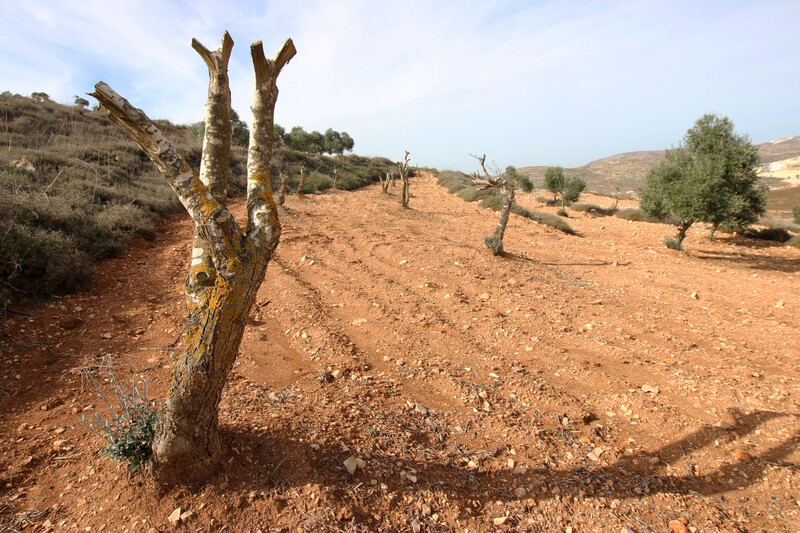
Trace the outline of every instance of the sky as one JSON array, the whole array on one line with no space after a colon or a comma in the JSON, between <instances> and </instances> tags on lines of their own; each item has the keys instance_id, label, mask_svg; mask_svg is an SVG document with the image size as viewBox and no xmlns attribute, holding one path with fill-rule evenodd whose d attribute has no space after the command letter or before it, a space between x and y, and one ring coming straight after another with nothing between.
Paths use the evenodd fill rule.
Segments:
<instances>
[{"instance_id":1,"label":"sky","mask_svg":"<svg viewBox=\"0 0 800 533\"><path fill-rule=\"evenodd\" d=\"M104 81L152 118L187 124L203 119L209 71L191 45L193 36L213 51L227 29L235 42L229 69L233 106L243 118L248 118L254 80L248 45L262 39L268 58L291 36L299 53L281 72L275 121L287 128L346 131L355 139L355 153L400 160L407 149L413 165L473 171L478 163L469 154L485 154L500 167L539 165L574 167L618 153L669 148L678 144L697 118L710 111L729 117L755 144L800 134L800 1L698 1L346 0L267 0L228 2L221 0L0 0L0 17L5 21L0 40L0 89L25 95L41 90L63 104L89 93L97 81Z\"/></svg>"}]
</instances>

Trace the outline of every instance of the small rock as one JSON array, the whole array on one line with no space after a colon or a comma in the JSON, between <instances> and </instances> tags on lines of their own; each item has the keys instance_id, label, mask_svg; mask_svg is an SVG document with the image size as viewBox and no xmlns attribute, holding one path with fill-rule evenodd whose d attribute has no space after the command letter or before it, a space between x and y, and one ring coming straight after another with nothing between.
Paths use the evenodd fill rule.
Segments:
<instances>
[{"instance_id":1,"label":"small rock","mask_svg":"<svg viewBox=\"0 0 800 533\"><path fill-rule=\"evenodd\" d=\"M411 526L414 533L419 533L421 530L421 526L420 522L416 519L411 520Z\"/></svg>"},{"instance_id":2,"label":"small rock","mask_svg":"<svg viewBox=\"0 0 800 533\"><path fill-rule=\"evenodd\" d=\"M739 461L744 462L749 462L753 460L752 455L746 451L741 449L736 449L733 453L734 458Z\"/></svg>"},{"instance_id":3,"label":"small rock","mask_svg":"<svg viewBox=\"0 0 800 533\"><path fill-rule=\"evenodd\" d=\"M432 509L429 505L425 504L423 504L422 508L422 512L423 516L430 516L432 513Z\"/></svg>"},{"instance_id":4,"label":"small rock","mask_svg":"<svg viewBox=\"0 0 800 533\"><path fill-rule=\"evenodd\" d=\"M187 511L180 514L180 520L183 522L187 522L192 518L194 517L194 513L191 511Z\"/></svg>"},{"instance_id":5,"label":"small rock","mask_svg":"<svg viewBox=\"0 0 800 533\"><path fill-rule=\"evenodd\" d=\"M415 475L410 474L406 474L405 477L409 482L413 483L417 483L418 479L419 478Z\"/></svg>"},{"instance_id":6,"label":"small rock","mask_svg":"<svg viewBox=\"0 0 800 533\"><path fill-rule=\"evenodd\" d=\"M525 488L523 487L518 487L514 492L517 497L520 498L524 497L525 496L527 492Z\"/></svg>"},{"instance_id":7,"label":"small rock","mask_svg":"<svg viewBox=\"0 0 800 533\"><path fill-rule=\"evenodd\" d=\"M344 375L343 371L339 369L338 369L331 372L331 376L335 379L341 379Z\"/></svg>"},{"instance_id":8,"label":"small rock","mask_svg":"<svg viewBox=\"0 0 800 533\"><path fill-rule=\"evenodd\" d=\"M689 533L685 523L680 520L673 520L669 522L669 528L671 532L676 533Z\"/></svg>"},{"instance_id":9,"label":"small rock","mask_svg":"<svg viewBox=\"0 0 800 533\"><path fill-rule=\"evenodd\" d=\"M527 469L526 468L522 466L517 466L519 467L514 468L513 473L519 475L524 475L527 471Z\"/></svg>"},{"instance_id":10,"label":"small rock","mask_svg":"<svg viewBox=\"0 0 800 533\"><path fill-rule=\"evenodd\" d=\"M351 324L357 326L365 324L369 320L362 318L361 319L357 319L351 322Z\"/></svg>"},{"instance_id":11,"label":"small rock","mask_svg":"<svg viewBox=\"0 0 800 533\"><path fill-rule=\"evenodd\" d=\"M599 462L600 460L599 456L593 451L587 454L587 457L594 462Z\"/></svg>"},{"instance_id":12,"label":"small rock","mask_svg":"<svg viewBox=\"0 0 800 533\"><path fill-rule=\"evenodd\" d=\"M584 325L584 329L587 331L591 331L594 327L593 324L589 323L588 323Z\"/></svg>"},{"instance_id":13,"label":"small rock","mask_svg":"<svg viewBox=\"0 0 800 533\"><path fill-rule=\"evenodd\" d=\"M776 304L775 307L778 308L784 308L785 306L785 304L783 300L779 300Z\"/></svg>"},{"instance_id":14,"label":"small rock","mask_svg":"<svg viewBox=\"0 0 800 533\"><path fill-rule=\"evenodd\" d=\"M737 418L730 412L725 412L721 417L717 427L724 429L732 429L738 426L739 422Z\"/></svg>"},{"instance_id":15,"label":"small rock","mask_svg":"<svg viewBox=\"0 0 800 533\"><path fill-rule=\"evenodd\" d=\"M600 447L596 447L593 451L595 454L595 455L599 457L603 455L604 451L605 450Z\"/></svg>"},{"instance_id":16,"label":"small rock","mask_svg":"<svg viewBox=\"0 0 800 533\"><path fill-rule=\"evenodd\" d=\"M112 338L112 334L107 332L102 335L102 338L106 339L110 339Z\"/></svg>"},{"instance_id":17,"label":"small rock","mask_svg":"<svg viewBox=\"0 0 800 533\"><path fill-rule=\"evenodd\" d=\"M493 521L494 525L499 526L503 525L507 522L508 518L509 517L505 516L503 517L499 517L493 518Z\"/></svg>"},{"instance_id":18,"label":"small rock","mask_svg":"<svg viewBox=\"0 0 800 533\"><path fill-rule=\"evenodd\" d=\"M358 459L354 456L350 456L344 461L344 465L346 469L350 475L354 475L358 467Z\"/></svg>"},{"instance_id":19,"label":"small rock","mask_svg":"<svg viewBox=\"0 0 800 533\"><path fill-rule=\"evenodd\" d=\"M415 403L415 408L414 406L415 411L416 411L420 413L424 416L428 415L429 410L421 404L419 403Z\"/></svg>"},{"instance_id":20,"label":"small rock","mask_svg":"<svg viewBox=\"0 0 800 533\"><path fill-rule=\"evenodd\" d=\"M488 300L490 299L490 295L487 293L483 293L479 295L479 298L482 300Z\"/></svg>"},{"instance_id":21,"label":"small rock","mask_svg":"<svg viewBox=\"0 0 800 533\"><path fill-rule=\"evenodd\" d=\"M699 296L698 292L695 291L690 294L690 297L693 299L699 300L700 297Z\"/></svg>"},{"instance_id":22,"label":"small rock","mask_svg":"<svg viewBox=\"0 0 800 533\"><path fill-rule=\"evenodd\" d=\"M168 520L173 526L177 525L180 522L181 518L182 510L179 506L169 515Z\"/></svg>"},{"instance_id":23,"label":"small rock","mask_svg":"<svg viewBox=\"0 0 800 533\"><path fill-rule=\"evenodd\" d=\"M641 387L642 391L648 393L657 394L659 393L659 389L648 384L646 384Z\"/></svg>"},{"instance_id":24,"label":"small rock","mask_svg":"<svg viewBox=\"0 0 800 533\"><path fill-rule=\"evenodd\" d=\"M403 265L409 263L407 262L409 261L404 259L399 262L400 265Z\"/></svg>"}]
</instances>

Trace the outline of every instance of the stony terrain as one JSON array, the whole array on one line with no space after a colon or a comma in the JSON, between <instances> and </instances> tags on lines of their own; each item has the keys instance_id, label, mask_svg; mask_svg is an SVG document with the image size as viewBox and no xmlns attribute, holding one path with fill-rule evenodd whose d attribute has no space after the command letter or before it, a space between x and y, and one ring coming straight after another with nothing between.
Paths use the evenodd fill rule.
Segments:
<instances>
[{"instance_id":1,"label":"stony terrain","mask_svg":"<svg viewBox=\"0 0 800 533\"><path fill-rule=\"evenodd\" d=\"M513 215L506 236L507 257L493 257L480 238L492 230L498 215L449 195L429 174L413 180L411 209L400 209L397 188L385 196L377 185L354 192L290 197L281 219L285 231L254 308L220 412L229 457L202 487L157 487L147 473L132 474L100 453L104 441L87 427L97 417L108 417L109 384L97 389L87 377L112 363L118 377L144 376L153 397L163 398L183 331L182 284L190 254L191 224L184 216L163 221L154 242L138 241L126 256L101 264L92 290L7 314L0 348L4 364L0 376L0 531L370 531L395 532L572 531L799 531L800 523L800 250L727 235L711 243L700 226L689 231L686 255L660 245L675 228L575 213L569 221L580 236L569 236ZM518 200L527 208L546 212L531 194Z\"/></svg>"}]
</instances>

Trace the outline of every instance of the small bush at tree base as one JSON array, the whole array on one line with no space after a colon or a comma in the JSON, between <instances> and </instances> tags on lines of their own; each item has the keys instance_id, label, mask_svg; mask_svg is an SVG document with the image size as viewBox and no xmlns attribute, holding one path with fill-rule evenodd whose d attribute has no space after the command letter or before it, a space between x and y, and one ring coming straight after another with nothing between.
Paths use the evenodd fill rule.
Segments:
<instances>
[{"instance_id":1,"label":"small bush at tree base","mask_svg":"<svg viewBox=\"0 0 800 533\"><path fill-rule=\"evenodd\" d=\"M677 239L673 238L665 238L664 241L663 241L666 247L674 250L683 251L684 249L682 245Z\"/></svg>"},{"instance_id":2,"label":"small bush at tree base","mask_svg":"<svg viewBox=\"0 0 800 533\"><path fill-rule=\"evenodd\" d=\"M742 234L746 237L754 239L774 241L784 243L791 239L791 234L786 230L782 228L764 228L766 229L756 230L748 229Z\"/></svg>"},{"instance_id":3,"label":"small bush at tree base","mask_svg":"<svg viewBox=\"0 0 800 533\"><path fill-rule=\"evenodd\" d=\"M796 204L798 205L793 206L792 210L793 218L795 223L800 224L800 204Z\"/></svg>"},{"instance_id":4,"label":"small bush at tree base","mask_svg":"<svg viewBox=\"0 0 800 533\"><path fill-rule=\"evenodd\" d=\"M127 462L130 470L135 472L150 460L152 453L151 443L155 432L155 426L161 412L157 405L149 400L146 380L133 379L127 383L121 383L116 379L110 360L103 358L96 369L82 368L82 375L97 389L110 412L109 418L104 419L95 413L95 423L89 424L90 428L107 442L104 452L110 458L119 462ZM105 395L94 376L98 371L111 386L112 400Z\"/></svg>"},{"instance_id":5,"label":"small bush at tree base","mask_svg":"<svg viewBox=\"0 0 800 533\"><path fill-rule=\"evenodd\" d=\"M503 251L503 244L501 240L494 237L484 237L484 241L486 245L494 255L502 255Z\"/></svg>"},{"instance_id":6,"label":"small bush at tree base","mask_svg":"<svg viewBox=\"0 0 800 533\"><path fill-rule=\"evenodd\" d=\"M559 216L567 218L568 217L568 213L567 212L564 208L560 208L557 212L556 214Z\"/></svg>"}]
</instances>

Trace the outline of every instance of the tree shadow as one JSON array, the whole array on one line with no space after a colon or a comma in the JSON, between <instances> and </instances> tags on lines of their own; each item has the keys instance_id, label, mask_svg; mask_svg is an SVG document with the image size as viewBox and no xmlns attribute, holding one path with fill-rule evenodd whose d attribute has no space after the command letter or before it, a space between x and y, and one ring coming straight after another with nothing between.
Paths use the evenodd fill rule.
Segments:
<instances>
[{"instance_id":1,"label":"tree shadow","mask_svg":"<svg viewBox=\"0 0 800 533\"><path fill-rule=\"evenodd\" d=\"M771 257L745 253L746 252L730 252L706 250L700 251L693 251L692 254L696 258L704 260L725 262L751 269L777 271L788 273L794 273L800 271L800 263L797 259L780 257Z\"/></svg>"},{"instance_id":2,"label":"tree shadow","mask_svg":"<svg viewBox=\"0 0 800 533\"><path fill-rule=\"evenodd\" d=\"M373 519L376 506L391 493L413 493L421 489L441 494L459 510L460 518L469 519L493 502L562 500L593 496L633 501L660 493L677 495L698 494L705 496L719 495L756 485L767 473L777 467L800 473L800 467L786 460L800 448L800 431L761 453L724 463L713 471L703 473L695 471L692 459L695 454L722 441L732 443L752 433L762 424L781 417L797 417L796 414L757 410L750 414L735 413L740 423L733 429L705 426L652 452L644 451L623 455L612 461L592 462L584 459L594 446L574 441L568 428L540 431L539 438L561 440L578 456L571 465L556 467L545 458L523 473L483 466L508 451L508 446L491 450L470 450L434 429L426 430L423 424L407 424L397 417L397 427L384 429L406 439L393 448L382 451L373 449L369 456L358 454L359 444L349 437L353 432L339 426L331 428L325 444L313 445L314 435L286 420L280 431L224 427L223 436L231 456L210 484L239 492L285 490L310 484L324 486L330 496L354 506L356 519L377 526L381 524ZM366 457L367 467L351 475L344 470L343 461L351 455ZM687 463L679 474L672 465L681 459ZM514 487L535 487L530 491L515 492ZM399 472L414 472L414 480ZM415 412L404 416L411 420Z\"/></svg>"}]
</instances>

